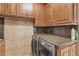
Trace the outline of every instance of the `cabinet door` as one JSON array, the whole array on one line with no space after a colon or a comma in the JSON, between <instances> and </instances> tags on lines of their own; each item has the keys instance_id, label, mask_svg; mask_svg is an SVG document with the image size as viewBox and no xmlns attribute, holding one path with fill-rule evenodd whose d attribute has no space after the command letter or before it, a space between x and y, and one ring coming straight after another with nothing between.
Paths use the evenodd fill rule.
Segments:
<instances>
[{"instance_id":1,"label":"cabinet door","mask_svg":"<svg viewBox=\"0 0 79 59\"><path fill-rule=\"evenodd\" d=\"M76 47L77 49L76 44L73 44L71 47L71 56L76 56L77 55L76 51L78 51L76 49Z\"/></svg>"},{"instance_id":2,"label":"cabinet door","mask_svg":"<svg viewBox=\"0 0 79 59\"><path fill-rule=\"evenodd\" d=\"M6 3L5 6L5 14L8 15L16 15L16 4L14 3Z\"/></svg>"},{"instance_id":3,"label":"cabinet door","mask_svg":"<svg viewBox=\"0 0 79 59\"><path fill-rule=\"evenodd\" d=\"M46 18L47 24L48 26L52 26L53 25L53 21L52 17L53 19L52 10L52 5L51 4L47 4L46 7Z\"/></svg>"},{"instance_id":4,"label":"cabinet door","mask_svg":"<svg viewBox=\"0 0 79 59\"><path fill-rule=\"evenodd\" d=\"M0 14L1 16L4 12L4 4L0 3Z\"/></svg>"},{"instance_id":5,"label":"cabinet door","mask_svg":"<svg viewBox=\"0 0 79 59\"><path fill-rule=\"evenodd\" d=\"M17 16L21 16L24 17L28 16L28 13L29 9L28 11L29 7L29 4L27 3L18 3L17 6Z\"/></svg>"},{"instance_id":6,"label":"cabinet door","mask_svg":"<svg viewBox=\"0 0 79 59\"><path fill-rule=\"evenodd\" d=\"M45 22L45 6L42 4L36 4L36 17L35 22L35 26L45 26L46 25Z\"/></svg>"},{"instance_id":7,"label":"cabinet door","mask_svg":"<svg viewBox=\"0 0 79 59\"><path fill-rule=\"evenodd\" d=\"M4 51L5 53L4 46L5 48L4 44L5 46L4 39L1 43L0 41L0 56L4 56L5 55Z\"/></svg>"},{"instance_id":8,"label":"cabinet door","mask_svg":"<svg viewBox=\"0 0 79 59\"><path fill-rule=\"evenodd\" d=\"M68 4L64 3L65 4L54 4L53 13L54 11L54 20L55 24L63 24L72 23L73 21L73 4L69 4L68 2Z\"/></svg>"},{"instance_id":9,"label":"cabinet door","mask_svg":"<svg viewBox=\"0 0 79 59\"><path fill-rule=\"evenodd\" d=\"M36 8L36 4L32 3L28 3L28 17L35 18Z\"/></svg>"},{"instance_id":10,"label":"cabinet door","mask_svg":"<svg viewBox=\"0 0 79 59\"><path fill-rule=\"evenodd\" d=\"M28 17L35 18L36 6L35 4L31 3L18 3L17 6L17 16Z\"/></svg>"},{"instance_id":11,"label":"cabinet door","mask_svg":"<svg viewBox=\"0 0 79 59\"><path fill-rule=\"evenodd\" d=\"M77 51L76 49L77 53L77 56L79 56L79 42L77 42L77 47L76 45Z\"/></svg>"},{"instance_id":12,"label":"cabinet door","mask_svg":"<svg viewBox=\"0 0 79 59\"><path fill-rule=\"evenodd\" d=\"M70 47L69 47L62 49L61 52L61 56L70 56Z\"/></svg>"}]
</instances>

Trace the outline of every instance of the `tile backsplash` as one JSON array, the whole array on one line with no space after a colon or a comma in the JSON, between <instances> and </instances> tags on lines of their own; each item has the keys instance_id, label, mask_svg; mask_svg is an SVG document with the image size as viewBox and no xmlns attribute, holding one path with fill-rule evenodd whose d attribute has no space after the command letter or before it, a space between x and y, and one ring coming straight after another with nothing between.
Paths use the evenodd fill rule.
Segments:
<instances>
[{"instance_id":1,"label":"tile backsplash","mask_svg":"<svg viewBox=\"0 0 79 59\"><path fill-rule=\"evenodd\" d=\"M47 28L40 27L36 27L35 29L34 27L34 33L47 33Z\"/></svg>"},{"instance_id":2,"label":"tile backsplash","mask_svg":"<svg viewBox=\"0 0 79 59\"><path fill-rule=\"evenodd\" d=\"M71 27L57 27L53 28L56 29L52 32L56 35L66 37L70 37L71 35Z\"/></svg>"},{"instance_id":3,"label":"tile backsplash","mask_svg":"<svg viewBox=\"0 0 79 59\"><path fill-rule=\"evenodd\" d=\"M40 28L36 28L36 33L43 33L52 34L65 37L70 38L71 36L71 30L72 26L64 26L60 27L52 27ZM77 26L74 26L75 29L77 29Z\"/></svg>"}]
</instances>

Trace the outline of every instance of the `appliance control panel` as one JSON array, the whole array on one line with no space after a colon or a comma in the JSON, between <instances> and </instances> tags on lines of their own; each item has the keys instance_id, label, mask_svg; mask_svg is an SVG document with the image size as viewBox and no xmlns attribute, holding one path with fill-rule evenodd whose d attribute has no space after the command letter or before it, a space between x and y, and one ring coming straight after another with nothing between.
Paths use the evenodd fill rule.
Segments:
<instances>
[{"instance_id":1,"label":"appliance control panel","mask_svg":"<svg viewBox=\"0 0 79 59\"><path fill-rule=\"evenodd\" d=\"M56 46L46 41L42 40L40 40L42 46L43 46L48 49L52 50L54 46L55 47Z\"/></svg>"}]
</instances>

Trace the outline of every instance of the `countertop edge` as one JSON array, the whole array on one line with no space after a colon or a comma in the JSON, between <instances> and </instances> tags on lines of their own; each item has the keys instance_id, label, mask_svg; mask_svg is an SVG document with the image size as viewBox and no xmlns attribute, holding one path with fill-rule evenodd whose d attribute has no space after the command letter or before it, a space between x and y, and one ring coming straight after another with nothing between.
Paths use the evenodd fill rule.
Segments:
<instances>
[{"instance_id":1,"label":"countertop edge","mask_svg":"<svg viewBox=\"0 0 79 59\"><path fill-rule=\"evenodd\" d=\"M43 37L43 41L44 40L52 44L56 45L56 46L61 48L62 49L66 47L70 46L78 42L79 42L79 40L77 40L66 42L59 44L58 44L54 42L52 43L48 41L50 40L45 40ZM34 35L42 39L41 37L37 36L40 34L37 35L37 34ZM48 33L48 35L49 35L49 34Z\"/></svg>"}]
</instances>

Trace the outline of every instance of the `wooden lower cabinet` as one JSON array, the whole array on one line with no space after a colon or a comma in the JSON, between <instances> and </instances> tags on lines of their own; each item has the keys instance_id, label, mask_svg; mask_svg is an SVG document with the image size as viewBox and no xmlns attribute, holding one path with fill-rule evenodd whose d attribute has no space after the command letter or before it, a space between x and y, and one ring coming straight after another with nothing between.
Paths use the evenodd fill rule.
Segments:
<instances>
[{"instance_id":1,"label":"wooden lower cabinet","mask_svg":"<svg viewBox=\"0 0 79 59\"><path fill-rule=\"evenodd\" d=\"M57 56L76 56L77 55L77 51L76 48L77 50L76 46L78 45L74 44L73 45L63 48L64 49L58 48L57 51Z\"/></svg>"},{"instance_id":2,"label":"wooden lower cabinet","mask_svg":"<svg viewBox=\"0 0 79 59\"><path fill-rule=\"evenodd\" d=\"M0 42L0 56L4 56L5 54L5 49L4 51L5 46L4 42L5 44L4 40Z\"/></svg>"},{"instance_id":3,"label":"wooden lower cabinet","mask_svg":"<svg viewBox=\"0 0 79 59\"><path fill-rule=\"evenodd\" d=\"M76 44L75 44L71 46L71 56L75 56L77 54L76 50L77 51L76 49L76 47L77 49Z\"/></svg>"},{"instance_id":4,"label":"wooden lower cabinet","mask_svg":"<svg viewBox=\"0 0 79 59\"><path fill-rule=\"evenodd\" d=\"M66 48L61 50L61 56L70 56L70 47L68 47Z\"/></svg>"},{"instance_id":5,"label":"wooden lower cabinet","mask_svg":"<svg viewBox=\"0 0 79 59\"><path fill-rule=\"evenodd\" d=\"M76 46L77 50L77 56L79 56L79 41L77 44L77 48Z\"/></svg>"}]
</instances>

